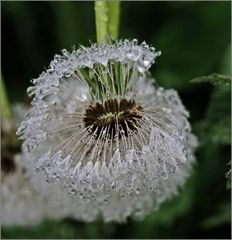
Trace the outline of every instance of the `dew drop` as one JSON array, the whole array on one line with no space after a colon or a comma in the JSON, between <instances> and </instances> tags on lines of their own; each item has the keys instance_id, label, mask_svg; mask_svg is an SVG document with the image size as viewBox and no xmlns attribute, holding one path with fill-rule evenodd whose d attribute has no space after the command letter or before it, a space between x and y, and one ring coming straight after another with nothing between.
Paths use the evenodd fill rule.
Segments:
<instances>
[{"instance_id":1,"label":"dew drop","mask_svg":"<svg viewBox=\"0 0 232 240\"><path fill-rule=\"evenodd\" d=\"M166 171L161 171L160 173L160 177L166 180L167 178L168 180L168 172Z\"/></svg>"},{"instance_id":2,"label":"dew drop","mask_svg":"<svg viewBox=\"0 0 232 240\"><path fill-rule=\"evenodd\" d=\"M143 63L145 67L148 67L150 63L150 61L146 60L145 59Z\"/></svg>"},{"instance_id":3,"label":"dew drop","mask_svg":"<svg viewBox=\"0 0 232 240\"><path fill-rule=\"evenodd\" d=\"M76 190L72 189L71 191L70 189L70 194L73 195L77 194L76 193Z\"/></svg>"}]
</instances>

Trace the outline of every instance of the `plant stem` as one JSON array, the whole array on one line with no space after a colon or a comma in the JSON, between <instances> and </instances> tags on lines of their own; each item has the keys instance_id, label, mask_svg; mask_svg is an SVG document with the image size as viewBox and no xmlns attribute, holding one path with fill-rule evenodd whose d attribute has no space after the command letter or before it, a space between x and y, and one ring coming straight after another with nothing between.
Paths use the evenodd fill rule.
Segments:
<instances>
[{"instance_id":1,"label":"plant stem","mask_svg":"<svg viewBox=\"0 0 232 240\"><path fill-rule=\"evenodd\" d=\"M10 120L12 116L9 103L7 96L7 95L4 84L2 76L2 75L1 73L0 82L0 99L1 113L2 119L6 120Z\"/></svg>"},{"instance_id":2,"label":"plant stem","mask_svg":"<svg viewBox=\"0 0 232 240\"><path fill-rule=\"evenodd\" d=\"M117 39L118 37L118 32L120 20L120 1L118 0L114 0L116 1L109 1L108 4L108 30L109 34L114 38L112 39Z\"/></svg>"},{"instance_id":3,"label":"plant stem","mask_svg":"<svg viewBox=\"0 0 232 240\"><path fill-rule=\"evenodd\" d=\"M106 41L107 43L108 35L107 29L108 21L108 2L106 1L99 0L95 0L95 12L96 30L97 42Z\"/></svg>"},{"instance_id":4,"label":"plant stem","mask_svg":"<svg viewBox=\"0 0 232 240\"><path fill-rule=\"evenodd\" d=\"M113 40L118 38L118 32L120 20L120 1L118 0L105 1L101 0L95 0L95 14L96 28L97 42L99 42L103 41L108 42L109 40L109 35L112 36Z\"/></svg>"}]
</instances>

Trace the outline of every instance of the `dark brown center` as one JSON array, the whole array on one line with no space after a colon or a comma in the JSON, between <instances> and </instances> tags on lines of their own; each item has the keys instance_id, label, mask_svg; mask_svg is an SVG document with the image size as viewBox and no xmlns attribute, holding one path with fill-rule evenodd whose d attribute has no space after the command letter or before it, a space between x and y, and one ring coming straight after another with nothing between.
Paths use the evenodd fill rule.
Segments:
<instances>
[{"instance_id":1,"label":"dark brown center","mask_svg":"<svg viewBox=\"0 0 232 240\"><path fill-rule=\"evenodd\" d=\"M142 107L133 100L128 100L124 98L120 100L115 99L111 99L107 100L102 104L97 102L95 106L90 106L86 109L85 116L83 120L85 124L85 127L90 127L91 132L96 134L96 138L101 137L103 131L105 130L107 134L108 138L114 138L118 134L119 139L123 135L127 137L129 130L136 131L140 125L140 120L142 117Z\"/></svg>"}]
</instances>

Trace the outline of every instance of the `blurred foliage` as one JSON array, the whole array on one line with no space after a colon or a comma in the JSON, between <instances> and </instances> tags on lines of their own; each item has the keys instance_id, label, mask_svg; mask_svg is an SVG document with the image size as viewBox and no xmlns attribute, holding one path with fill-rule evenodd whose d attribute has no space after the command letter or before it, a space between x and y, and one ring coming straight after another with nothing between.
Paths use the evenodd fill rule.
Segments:
<instances>
[{"instance_id":1,"label":"blurred foliage","mask_svg":"<svg viewBox=\"0 0 232 240\"><path fill-rule=\"evenodd\" d=\"M199 76L207 76L213 73L218 73L217 77L222 80L221 75L231 75L231 54L230 35L231 31L230 18L231 13L230 2L199 2L195 1L185 2L139 2L122 2L120 25L122 38L137 38L141 41L145 40L163 52L150 72L161 86L177 88L184 103L191 115L190 119L200 144L196 154L197 162L192 175L178 195L164 203L159 210L153 212L142 221L136 221L129 219L127 223L119 224L114 223L104 224L100 221L85 223L69 219L63 219L59 221L47 220L39 225L31 227L21 227L11 226L2 228L2 238L9 238L231 238L230 217L231 207L230 191L226 188L227 180L224 174L229 171L230 151L230 85L212 85L206 82L196 83L191 83L190 80ZM26 87L30 84L29 80L38 76L43 69L47 67L54 54L59 52L62 48L71 49L73 45L88 44L88 40L95 41L94 2L2 2L2 70L11 102L28 101L26 95Z\"/></svg>"},{"instance_id":2,"label":"blurred foliage","mask_svg":"<svg viewBox=\"0 0 232 240\"><path fill-rule=\"evenodd\" d=\"M0 100L1 114L2 118L7 119L7 120L11 118L12 115L11 112L8 100L7 94L4 83L2 76L0 76Z\"/></svg>"},{"instance_id":3,"label":"blurred foliage","mask_svg":"<svg viewBox=\"0 0 232 240\"><path fill-rule=\"evenodd\" d=\"M231 161L227 164L230 165L230 169L228 171L225 175L225 176L227 179L227 186L226 184L227 188L227 189L231 189L231 176L232 172L231 167Z\"/></svg>"},{"instance_id":4,"label":"blurred foliage","mask_svg":"<svg viewBox=\"0 0 232 240\"><path fill-rule=\"evenodd\" d=\"M211 217L210 217L204 221L203 220L202 226L209 229L213 227L218 227L216 226L221 225L227 223L229 224L230 222L230 217L231 219L230 213L231 215L230 208L230 203L225 203L218 207L220 207L218 213Z\"/></svg>"},{"instance_id":5,"label":"blurred foliage","mask_svg":"<svg viewBox=\"0 0 232 240\"><path fill-rule=\"evenodd\" d=\"M230 76L222 75L214 73L212 74L211 74L207 76L203 76L192 79L191 82L199 83L204 82L209 82L213 84L214 85L223 85L221 84L230 85L231 83L231 78Z\"/></svg>"},{"instance_id":6,"label":"blurred foliage","mask_svg":"<svg viewBox=\"0 0 232 240\"><path fill-rule=\"evenodd\" d=\"M218 86L212 91L210 102L208 108L206 112L206 118L202 121L200 122L199 127L200 131L199 132L199 136L200 136L202 140L201 142L205 144L209 144L213 143L218 144L229 144L231 143L230 124L230 117L231 119L230 110L230 86Z\"/></svg>"}]
</instances>

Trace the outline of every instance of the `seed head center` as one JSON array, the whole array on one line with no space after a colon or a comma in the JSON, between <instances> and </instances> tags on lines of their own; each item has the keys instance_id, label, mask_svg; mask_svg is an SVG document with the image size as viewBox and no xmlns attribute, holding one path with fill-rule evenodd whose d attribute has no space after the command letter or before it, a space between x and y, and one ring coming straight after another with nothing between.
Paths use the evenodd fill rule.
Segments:
<instances>
[{"instance_id":1,"label":"seed head center","mask_svg":"<svg viewBox=\"0 0 232 240\"><path fill-rule=\"evenodd\" d=\"M83 120L85 124L85 127L89 127L94 134L95 132L96 138L100 138L103 131L106 133L108 138L115 138L116 134L120 139L123 135L127 137L130 130L135 131L140 127L140 120L142 117L142 107L133 100L128 100L124 98L120 100L116 99L111 99L107 100L103 103L98 103L94 106L90 106L86 109L85 116Z\"/></svg>"}]
</instances>

